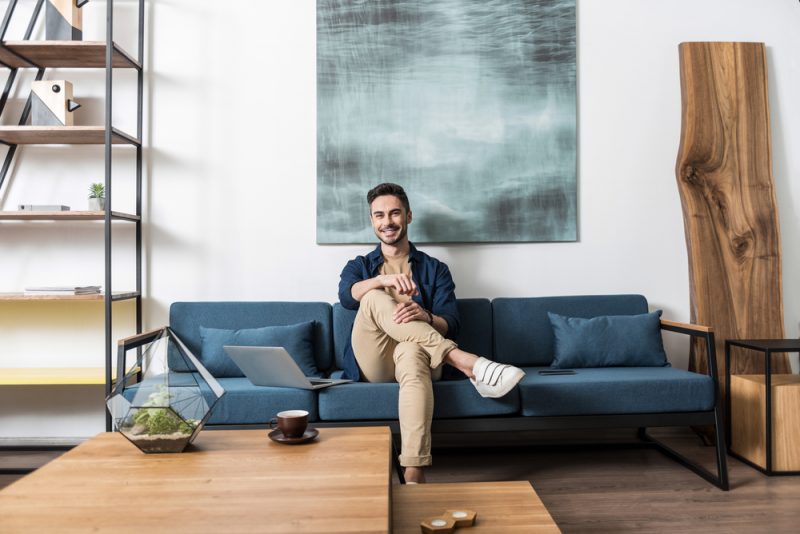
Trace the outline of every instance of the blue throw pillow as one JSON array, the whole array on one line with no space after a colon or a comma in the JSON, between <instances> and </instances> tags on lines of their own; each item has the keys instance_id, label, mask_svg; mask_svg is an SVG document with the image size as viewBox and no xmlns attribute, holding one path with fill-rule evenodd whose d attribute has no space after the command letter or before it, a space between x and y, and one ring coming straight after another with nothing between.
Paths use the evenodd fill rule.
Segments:
<instances>
[{"instance_id":1,"label":"blue throw pillow","mask_svg":"<svg viewBox=\"0 0 800 534\"><path fill-rule=\"evenodd\" d=\"M550 367L557 368L638 367L669 366L663 345L660 328L660 317L663 311L659 310L654 312L640 315L601 316L590 319L567 317L548 312L554 335L554 359Z\"/></svg>"},{"instance_id":2,"label":"blue throw pillow","mask_svg":"<svg viewBox=\"0 0 800 534\"><path fill-rule=\"evenodd\" d=\"M200 327L201 347L201 353L199 359L212 375L216 377L244 377L243 373L224 351L223 346L228 345L284 347L296 362L306 376L321 376L314 359L313 334L314 321L285 326L268 326L260 328L232 330Z\"/></svg>"}]
</instances>

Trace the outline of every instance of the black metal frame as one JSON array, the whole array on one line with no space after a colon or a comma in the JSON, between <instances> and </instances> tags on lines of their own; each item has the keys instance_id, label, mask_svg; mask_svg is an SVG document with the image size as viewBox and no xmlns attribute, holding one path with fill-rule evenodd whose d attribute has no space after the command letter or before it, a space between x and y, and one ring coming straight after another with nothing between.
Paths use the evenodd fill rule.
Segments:
<instances>
[{"instance_id":1,"label":"black metal frame","mask_svg":"<svg viewBox=\"0 0 800 534\"><path fill-rule=\"evenodd\" d=\"M715 357L715 342L713 332L687 328L661 323L662 329L704 339L709 360L709 373L714 383L714 409L706 411L684 412L593 415L561 416L503 416L455 419L433 419L431 433L448 433L503 432L635 428L640 442L632 445L655 448L722 490L729 490L729 484L724 420L717 379L718 375ZM702 426L713 425L716 430L716 452L717 474L713 473L647 433L648 427ZM404 483L403 470L397 459L399 424L397 420L371 420L367 421L314 421L313 426L323 428L331 428L353 426L388 426L392 432L394 456L393 463L401 483ZM206 425L207 430L261 428L265 425Z\"/></svg>"},{"instance_id":2,"label":"black metal frame","mask_svg":"<svg viewBox=\"0 0 800 534\"><path fill-rule=\"evenodd\" d=\"M757 345L759 340L725 340L725 362L726 372L725 379L727 395L727 412L732 415L731 408L732 397L730 388L731 384L731 347L738 347L764 353L765 362L765 443L766 455L765 468L742 456L731 449L732 436L731 427L731 416L727 422L727 443L730 455L759 471L769 476L791 476L800 475L800 471L777 471L773 470L772 444L773 440L772 415L772 380L771 363L772 355L776 353L782 354L787 353L800 352L800 347L788 350L775 350Z\"/></svg>"},{"instance_id":3,"label":"black metal frame","mask_svg":"<svg viewBox=\"0 0 800 534\"><path fill-rule=\"evenodd\" d=\"M139 334L142 329L142 154L143 115L144 29L144 0L138 0L138 63L130 63L137 72L137 134L135 140L129 140L136 148L136 218L132 218L112 214L112 146L114 132L112 118L114 52L119 50L114 41L114 0L106 0L107 5L106 14L105 97L105 135L104 142L106 207L104 217L104 255L105 271L104 275L105 345L105 396L111 393L113 357L112 318L114 297L112 293L112 219L126 219L135 223L136 241L136 330ZM6 33L19 0L10 0L0 28L0 46L4 46ZM8 144L8 150L0 174L0 190L5 181L17 150L17 144ZM0 102L0 114L3 112L17 75L17 68L11 68ZM44 0L37 0L23 40L29 40L41 12ZM41 80L46 70L34 62L6 48L5 50L15 55L37 70L36 80ZM19 122L20 127L26 123L30 115L31 99L29 95ZM106 411L106 431L112 430L110 414Z\"/></svg>"}]
</instances>

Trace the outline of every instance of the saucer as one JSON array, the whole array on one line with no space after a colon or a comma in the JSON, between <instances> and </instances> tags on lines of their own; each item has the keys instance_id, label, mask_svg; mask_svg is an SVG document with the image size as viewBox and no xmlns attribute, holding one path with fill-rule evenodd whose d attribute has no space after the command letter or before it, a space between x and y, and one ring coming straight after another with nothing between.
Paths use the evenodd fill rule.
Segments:
<instances>
[{"instance_id":1,"label":"saucer","mask_svg":"<svg viewBox=\"0 0 800 534\"><path fill-rule=\"evenodd\" d=\"M319 432L316 428L307 428L302 437L293 438L285 437L280 429L276 429L268 433L268 437L275 442L286 444L301 444L309 442L313 440L318 436Z\"/></svg>"}]
</instances>

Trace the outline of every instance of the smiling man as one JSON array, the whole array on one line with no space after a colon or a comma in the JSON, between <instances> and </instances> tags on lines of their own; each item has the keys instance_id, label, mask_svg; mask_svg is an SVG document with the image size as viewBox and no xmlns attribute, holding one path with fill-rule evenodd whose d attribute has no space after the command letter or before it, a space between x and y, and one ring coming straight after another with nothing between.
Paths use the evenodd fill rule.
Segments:
<instances>
[{"instance_id":1,"label":"smiling man","mask_svg":"<svg viewBox=\"0 0 800 534\"><path fill-rule=\"evenodd\" d=\"M381 243L372 252L349 261L342 272L339 287L339 300L345 308L358 311L354 321L350 344L345 351L344 378L374 382L399 382L398 408L402 445L400 459L408 482L424 482L423 468L431 464L431 443L430 432L433 409L432 381L440 378L442 365L447 363L463 372L472 382L481 396L495 398L508 394L525 374L518 368L497 363L459 349L453 339L458 334L459 320L453 281L447 265L416 249L408 240L408 226L413 221L407 194L398 184L383 183L368 191L367 198L373 230Z\"/></svg>"}]
</instances>

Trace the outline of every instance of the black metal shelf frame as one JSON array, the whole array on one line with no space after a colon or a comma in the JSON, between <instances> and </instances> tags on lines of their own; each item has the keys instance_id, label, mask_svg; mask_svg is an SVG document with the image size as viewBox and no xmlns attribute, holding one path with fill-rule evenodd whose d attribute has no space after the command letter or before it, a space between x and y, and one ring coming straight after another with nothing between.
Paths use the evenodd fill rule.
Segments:
<instances>
[{"instance_id":1,"label":"black metal shelf frame","mask_svg":"<svg viewBox=\"0 0 800 534\"><path fill-rule=\"evenodd\" d=\"M112 304L116 300L112 294L112 219L119 218L112 213L112 135L114 131L112 120L114 53L122 51L114 42L114 0L106 0L105 99L105 137L104 142L106 207L104 219L105 307L105 395L110 393L112 381ZM143 130L144 44L144 0L138 0L138 61L130 65L137 71L137 124L136 139L140 141L135 144L136 156L136 200L135 219L129 219L135 224L136 240L136 333L142 332L142 304L141 300L142 286L142 149L141 142ZM12 17L17 7L18 0L10 0L0 28L0 47L4 43ZM0 115L4 110L16 78L18 68L9 66L10 70L0 102ZM11 144L8 149L0 174L0 190L3 185L16 153L17 145ZM44 0L37 0L23 39L29 41L40 15ZM41 80L46 69L9 49L4 48L37 70L36 81ZM18 125L24 126L30 115L31 99L29 95ZM111 431L111 416L106 410L106 430Z\"/></svg>"}]
</instances>

